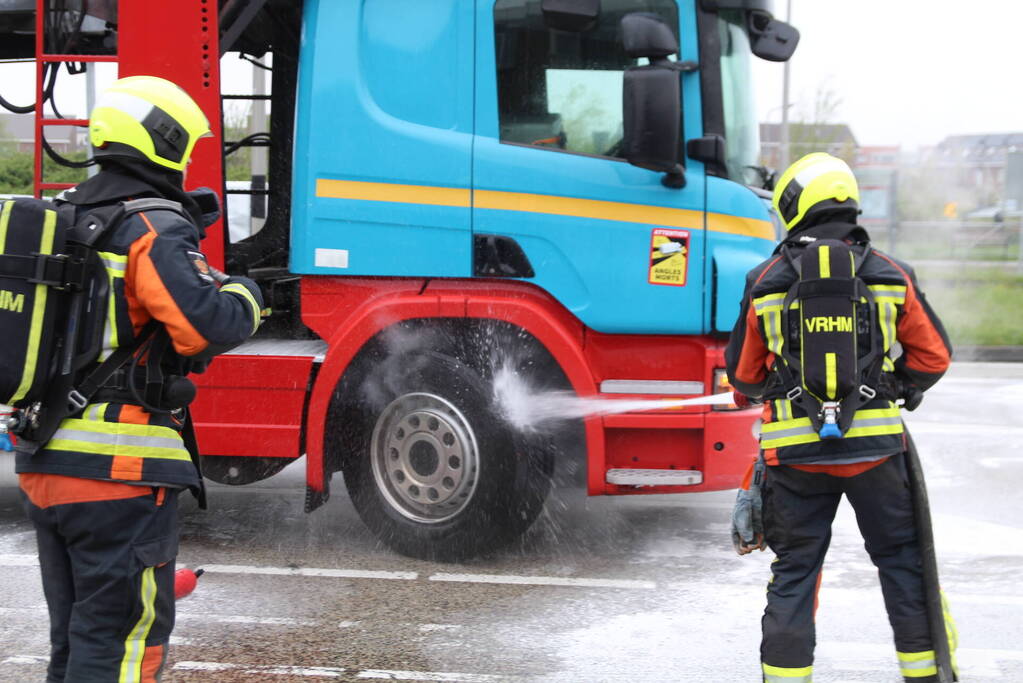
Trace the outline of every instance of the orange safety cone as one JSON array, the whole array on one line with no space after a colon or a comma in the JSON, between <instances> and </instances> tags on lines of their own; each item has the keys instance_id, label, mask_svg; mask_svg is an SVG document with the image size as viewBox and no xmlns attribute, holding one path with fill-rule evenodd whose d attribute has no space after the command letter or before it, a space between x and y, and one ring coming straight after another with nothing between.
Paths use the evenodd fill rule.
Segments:
<instances>
[{"instance_id":1,"label":"orange safety cone","mask_svg":"<svg viewBox=\"0 0 1023 683\"><path fill-rule=\"evenodd\" d=\"M174 591L176 600L186 597L192 593L196 587L197 583L197 578L204 573L204 569L198 569L194 570L186 568L182 568L175 571Z\"/></svg>"}]
</instances>

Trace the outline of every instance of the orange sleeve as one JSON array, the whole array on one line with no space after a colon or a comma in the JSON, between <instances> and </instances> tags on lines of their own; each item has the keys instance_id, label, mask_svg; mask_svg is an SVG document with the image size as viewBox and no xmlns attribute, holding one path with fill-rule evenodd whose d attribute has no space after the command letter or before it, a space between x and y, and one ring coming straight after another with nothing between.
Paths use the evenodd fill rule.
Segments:
<instances>
[{"instance_id":1,"label":"orange sleeve","mask_svg":"<svg viewBox=\"0 0 1023 683\"><path fill-rule=\"evenodd\" d=\"M944 373L950 365L951 357L950 351L942 334L929 311L923 305L911 279L907 278L907 289L904 309L897 325L897 338L905 352L905 367L914 371L931 375Z\"/></svg>"},{"instance_id":2,"label":"orange sleeve","mask_svg":"<svg viewBox=\"0 0 1023 683\"><path fill-rule=\"evenodd\" d=\"M747 308L745 331L738 363L735 368L735 376L731 378L747 385L760 385L765 381L767 376L766 361L769 352L760 334L759 323L755 308L751 305Z\"/></svg>"},{"instance_id":3,"label":"orange sleeve","mask_svg":"<svg viewBox=\"0 0 1023 683\"><path fill-rule=\"evenodd\" d=\"M125 278L135 304L139 305L165 326L177 352L183 355L195 355L207 347L208 343L189 321L179 307L160 276L150 256L153 243L157 235L155 231L151 230L131 244Z\"/></svg>"}]
</instances>

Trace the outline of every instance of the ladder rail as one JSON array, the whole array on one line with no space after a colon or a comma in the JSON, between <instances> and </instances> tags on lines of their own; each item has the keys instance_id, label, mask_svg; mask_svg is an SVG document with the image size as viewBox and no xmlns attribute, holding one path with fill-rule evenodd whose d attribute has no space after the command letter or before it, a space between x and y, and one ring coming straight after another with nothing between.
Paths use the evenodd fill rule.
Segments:
<instances>
[{"instance_id":1,"label":"ladder rail","mask_svg":"<svg viewBox=\"0 0 1023 683\"><path fill-rule=\"evenodd\" d=\"M46 86L45 82L48 64L55 69L59 69L61 64L72 62L105 63L119 63L119 54L63 54L46 52L46 17L49 10L50 0L36 0L35 32L36 102L34 114L34 128L33 193L35 197L40 198L45 190L61 190L73 187L74 183L46 183L43 176L44 152L43 144L46 126L63 126L88 127L88 119L63 119L46 115L44 97Z\"/></svg>"}]
</instances>

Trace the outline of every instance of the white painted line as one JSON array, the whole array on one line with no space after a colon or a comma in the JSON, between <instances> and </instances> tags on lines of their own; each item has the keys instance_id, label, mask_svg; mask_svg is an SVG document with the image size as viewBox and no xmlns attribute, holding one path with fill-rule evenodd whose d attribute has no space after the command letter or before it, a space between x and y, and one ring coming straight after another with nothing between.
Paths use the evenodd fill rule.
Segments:
<instances>
[{"instance_id":1,"label":"white painted line","mask_svg":"<svg viewBox=\"0 0 1023 683\"><path fill-rule=\"evenodd\" d=\"M0 554L0 566L11 567L39 566L38 557L35 555L21 554Z\"/></svg>"},{"instance_id":2,"label":"white painted line","mask_svg":"<svg viewBox=\"0 0 1023 683\"><path fill-rule=\"evenodd\" d=\"M239 565L215 565L203 565L203 569L209 573L263 575L275 575L321 577L367 579L404 580L416 580L419 574L415 572L358 570L345 569L274 567Z\"/></svg>"},{"instance_id":3,"label":"white painted line","mask_svg":"<svg viewBox=\"0 0 1023 683\"><path fill-rule=\"evenodd\" d=\"M218 672L223 671L238 671L250 674L296 676L331 678L340 678L346 670L340 667L263 666L249 666L230 663L212 662L184 661L173 664L173 670ZM509 677L483 674L387 670L371 670L358 671L354 676L359 679L410 681L435 681L459 683L489 683L509 680Z\"/></svg>"},{"instance_id":4,"label":"white painted line","mask_svg":"<svg viewBox=\"0 0 1023 683\"><path fill-rule=\"evenodd\" d=\"M36 606L22 607L0 607L0 615L14 615L45 614L49 612L45 605L34 605Z\"/></svg>"},{"instance_id":5,"label":"white painted line","mask_svg":"<svg viewBox=\"0 0 1023 683\"><path fill-rule=\"evenodd\" d=\"M495 681L508 681L510 677L484 674L452 673L390 670L364 670L356 673L356 678L363 679L410 681L438 681L462 683L487 683Z\"/></svg>"},{"instance_id":6,"label":"white painted line","mask_svg":"<svg viewBox=\"0 0 1023 683\"><path fill-rule=\"evenodd\" d=\"M320 623L319 621L284 617L262 617L243 615L229 615L202 613L179 612L175 615L179 619L199 621L209 621L219 623L299 626L314 626Z\"/></svg>"},{"instance_id":7,"label":"white painted line","mask_svg":"<svg viewBox=\"0 0 1023 683\"><path fill-rule=\"evenodd\" d=\"M335 678L340 678L344 672L345 668L333 667L313 667L291 666L284 665L280 666L251 666L231 663L186 661L174 663L173 670L200 671L224 671L233 670L251 674Z\"/></svg>"},{"instance_id":8,"label":"white painted line","mask_svg":"<svg viewBox=\"0 0 1023 683\"><path fill-rule=\"evenodd\" d=\"M455 631L461 629L462 625L452 624L435 624L425 623L418 626L418 631L425 633L439 631Z\"/></svg>"},{"instance_id":9,"label":"white painted line","mask_svg":"<svg viewBox=\"0 0 1023 683\"><path fill-rule=\"evenodd\" d=\"M280 675L335 678L340 678L345 669L334 667L311 667L289 666L279 666L275 667L257 667L254 672L273 675Z\"/></svg>"},{"instance_id":10,"label":"white painted line","mask_svg":"<svg viewBox=\"0 0 1023 683\"><path fill-rule=\"evenodd\" d=\"M49 664L49 656L17 655L14 656L8 657L0 661L0 665L7 664L25 665L44 664Z\"/></svg>"},{"instance_id":11,"label":"white painted line","mask_svg":"<svg viewBox=\"0 0 1023 683\"><path fill-rule=\"evenodd\" d=\"M535 585L588 587L611 588L644 589L655 589L658 585L653 581L582 578L533 576L500 575L437 573L429 577L429 581L495 584Z\"/></svg>"},{"instance_id":12,"label":"white painted line","mask_svg":"<svg viewBox=\"0 0 1023 683\"><path fill-rule=\"evenodd\" d=\"M241 668L240 665L227 663L209 662L184 661L173 664L173 670L213 671L223 671Z\"/></svg>"},{"instance_id":13,"label":"white painted line","mask_svg":"<svg viewBox=\"0 0 1023 683\"><path fill-rule=\"evenodd\" d=\"M353 621L345 620L338 623L338 628L344 629L345 628L351 628L359 625L362 621Z\"/></svg>"}]
</instances>

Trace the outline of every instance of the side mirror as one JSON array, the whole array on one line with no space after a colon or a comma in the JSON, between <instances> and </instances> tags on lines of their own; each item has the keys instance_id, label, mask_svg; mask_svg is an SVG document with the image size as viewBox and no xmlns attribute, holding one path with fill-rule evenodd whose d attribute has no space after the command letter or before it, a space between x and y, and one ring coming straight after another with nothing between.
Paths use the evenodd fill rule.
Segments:
<instances>
[{"instance_id":1,"label":"side mirror","mask_svg":"<svg viewBox=\"0 0 1023 683\"><path fill-rule=\"evenodd\" d=\"M680 72L696 67L692 64L676 64L666 57L679 52L678 42L670 28L657 15L645 13L629 13L621 19L623 46L628 57L649 59L649 65L626 68L624 73L623 88L623 143L624 157L630 164L666 174L662 180L667 187L680 188L685 186L685 171L680 161L681 141L681 95Z\"/></svg>"},{"instance_id":2,"label":"side mirror","mask_svg":"<svg viewBox=\"0 0 1023 683\"><path fill-rule=\"evenodd\" d=\"M601 7L600 0L542 0L541 7L545 25L551 29L573 32L582 32L587 31L595 27L598 21Z\"/></svg>"},{"instance_id":3,"label":"side mirror","mask_svg":"<svg viewBox=\"0 0 1023 683\"><path fill-rule=\"evenodd\" d=\"M779 62L784 62L790 59L798 45L800 34L796 28L782 21L774 19L766 12L754 11L749 14L748 28L751 44L751 50L756 56L768 61Z\"/></svg>"}]
</instances>

